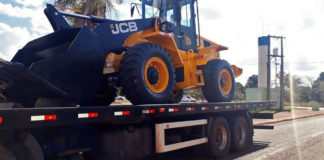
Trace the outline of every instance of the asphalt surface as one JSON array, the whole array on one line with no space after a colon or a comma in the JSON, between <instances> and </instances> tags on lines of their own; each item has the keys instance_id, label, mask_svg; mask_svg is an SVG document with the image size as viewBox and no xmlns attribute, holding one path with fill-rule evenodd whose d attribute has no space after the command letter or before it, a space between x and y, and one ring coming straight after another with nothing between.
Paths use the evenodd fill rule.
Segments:
<instances>
[{"instance_id":1,"label":"asphalt surface","mask_svg":"<svg viewBox=\"0 0 324 160\"><path fill-rule=\"evenodd\" d=\"M319 160L324 159L324 116L320 116L318 117L297 120L278 124L276 124L274 130L255 130L254 145L248 150L244 152L238 153L231 153L226 157L220 160L236 159L241 160L260 159L273 160L273 159L280 160L305 160ZM154 159L161 160L214 160L205 157L196 155L191 152L192 151L187 149L161 155L154 157Z\"/></svg>"}]
</instances>

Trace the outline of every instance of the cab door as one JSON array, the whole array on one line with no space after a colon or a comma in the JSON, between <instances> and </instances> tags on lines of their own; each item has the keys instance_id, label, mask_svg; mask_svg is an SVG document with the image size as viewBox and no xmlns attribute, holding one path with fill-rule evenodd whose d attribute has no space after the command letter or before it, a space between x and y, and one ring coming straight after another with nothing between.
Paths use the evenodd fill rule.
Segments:
<instances>
[{"instance_id":1,"label":"cab door","mask_svg":"<svg viewBox=\"0 0 324 160\"><path fill-rule=\"evenodd\" d=\"M195 15L194 4L194 0L180 0L178 1L180 16L180 24L178 30L179 28L179 36L178 36L180 40L180 49L185 50L191 50L191 49L195 51L197 50L197 38L195 22Z\"/></svg>"}]
</instances>

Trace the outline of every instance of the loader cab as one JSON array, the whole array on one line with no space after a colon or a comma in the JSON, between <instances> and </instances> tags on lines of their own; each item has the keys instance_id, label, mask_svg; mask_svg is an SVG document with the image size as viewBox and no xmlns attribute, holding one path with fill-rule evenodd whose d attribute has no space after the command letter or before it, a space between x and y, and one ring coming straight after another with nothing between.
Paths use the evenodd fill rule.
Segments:
<instances>
[{"instance_id":1,"label":"loader cab","mask_svg":"<svg viewBox=\"0 0 324 160\"><path fill-rule=\"evenodd\" d=\"M197 32L196 21L199 22L198 16L196 16L196 11L198 12L197 0L142 0L142 17L143 19L147 18L158 17L162 19L166 25L171 26L166 32L171 32L174 34L174 38L176 42L179 49L184 50L192 50L197 51Z\"/></svg>"}]
</instances>

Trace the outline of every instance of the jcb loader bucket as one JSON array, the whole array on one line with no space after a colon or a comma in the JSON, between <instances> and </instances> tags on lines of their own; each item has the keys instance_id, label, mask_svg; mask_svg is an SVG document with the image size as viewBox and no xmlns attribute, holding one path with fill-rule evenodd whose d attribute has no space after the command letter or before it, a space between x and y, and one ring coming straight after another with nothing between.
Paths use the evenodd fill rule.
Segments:
<instances>
[{"instance_id":1,"label":"jcb loader bucket","mask_svg":"<svg viewBox=\"0 0 324 160\"><path fill-rule=\"evenodd\" d=\"M10 100L17 101L27 105L33 105L33 104L37 98L46 98L57 97L59 96L70 100L81 105L85 105L93 98L101 83L104 64L105 54L100 46L95 33L91 31L88 27L84 26L82 29L78 28L64 29L53 33L30 42L14 56L11 62L4 66L7 67L0 67L0 73L9 75L7 76L1 76L9 79L10 82L4 92L5 96ZM0 80L5 81L0 76Z\"/></svg>"}]
</instances>

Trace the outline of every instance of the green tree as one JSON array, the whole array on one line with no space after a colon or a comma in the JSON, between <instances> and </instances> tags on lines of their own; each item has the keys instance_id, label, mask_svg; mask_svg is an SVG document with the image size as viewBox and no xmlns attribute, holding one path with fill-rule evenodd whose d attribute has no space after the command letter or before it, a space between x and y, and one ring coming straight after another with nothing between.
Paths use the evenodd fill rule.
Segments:
<instances>
[{"instance_id":1,"label":"green tree","mask_svg":"<svg viewBox=\"0 0 324 160\"><path fill-rule=\"evenodd\" d=\"M321 74L320 72L320 76L316 79L318 80L315 80L312 86L312 100L322 103L324 103L324 72L322 72Z\"/></svg>"},{"instance_id":2,"label":"green tree","mask_svg":"<svg viewBox=\"0 0 324 160\"><path fill-rule=\"evenodd\" d=\"M243 85L241 83L237 82L235 84L235 92L233 100L236 101L243 101L245 100L245 96L246 92L245 94L245 89Z\"/></svg>"},{"instance_id":3,"label":"green tree","mask_svg":"<svg viewBox=\"0 0 324 160\"><path fill-rule=\"evenodd\" d=\"M249 77L247 82L245 86L245 88L258 88L258 75L253 75Z\"/></svg>"},{"instance_id":4,"label":"green tree","mask_svg":"<svg viewBox=\"0 0 324 160\"><path fill-rule=\"evenodd\" d=\"M106 15L107 11L109 12L107 13L112 13L112 11L116 11L114 9L114 2L118 4L123 3L123 0L55 0L55 4L81 10L83 15L91 15L93 16L104 17L105 19ZM81 26L87 23L85 22L87 21L80 19L74 19L69 21L76 26ZM94 25L90 23L88 25L93 28Z\"/></svg>"},{"instance_id":5,"label":"green tree","mask_svg":"<svg viewBox=\"0 0 324 160\"><path fill-rule=\"evenodd\" d=\"M312 88L309 86L299 86L297 89L297 93L298 97L297 102L307 103L311 101L312 99Z\"/></svg>"}]
</instances>

